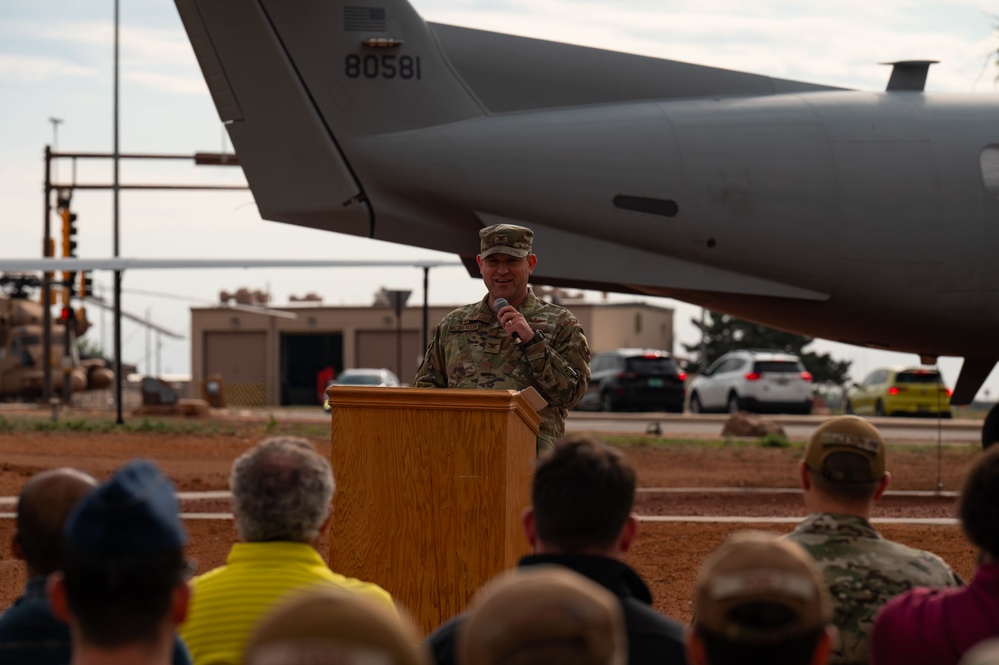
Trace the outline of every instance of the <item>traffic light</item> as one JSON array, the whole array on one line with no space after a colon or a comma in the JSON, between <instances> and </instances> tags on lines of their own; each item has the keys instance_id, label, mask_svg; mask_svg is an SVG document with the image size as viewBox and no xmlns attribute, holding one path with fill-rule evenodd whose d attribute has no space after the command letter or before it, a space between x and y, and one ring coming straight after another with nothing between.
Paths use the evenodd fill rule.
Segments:
<instances>
[{"instance_id":1,"label":"traffic light","mask_svg":"<svg viewBox=\"0 0 999 665\"><path fill-rule=\"evenodd\" d=\"M60 207L60 213L63 224L63 258L76 257L77 240L76 242L77 228L76 223L77 217L76 213L71 212L68 206Z\"/></svg>"},{"instance_id":2,"label":"traffic light","mask_svg":"<svg viewBox=\"0 0 999 665\"><path fill-rule=\"evenodd\" d=\"M67 307L71 302L71 298L75 297L76 279L76 272L72 271L62 271L62 279L60 283L62 290L62 304Z\"/></svg>"},{"instance_id":3,"label":"traffic light","mask_svg":"<svg viewBox=\"0 0 999 665\"><path fill-rule=\"evenodd\" d=\"M80 273L78 295L81 298L87 298L93 294L93 282L90 271L82 271Z\"/></svg>"}]
</instances>

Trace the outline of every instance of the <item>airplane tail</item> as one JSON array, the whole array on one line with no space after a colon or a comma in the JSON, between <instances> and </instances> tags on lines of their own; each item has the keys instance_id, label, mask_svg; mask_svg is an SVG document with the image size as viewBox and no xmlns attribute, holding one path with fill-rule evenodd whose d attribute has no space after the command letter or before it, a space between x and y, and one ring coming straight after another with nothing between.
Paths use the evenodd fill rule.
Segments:
<instances>
[{"instance_id":1,"label":"airplane tail","mask_svg":"<svg viewBox=\"0 0 999 665\"><path fill-rule=\"evenodd\" d=\"M372 235L372 216L362 186L346 158L342 147L354 137L424 127L483 115L482 107L457 77L428 26L405 0L174 0L219 113L227 128L263 218L362 236Z\"/></svg>"}]
</instances>

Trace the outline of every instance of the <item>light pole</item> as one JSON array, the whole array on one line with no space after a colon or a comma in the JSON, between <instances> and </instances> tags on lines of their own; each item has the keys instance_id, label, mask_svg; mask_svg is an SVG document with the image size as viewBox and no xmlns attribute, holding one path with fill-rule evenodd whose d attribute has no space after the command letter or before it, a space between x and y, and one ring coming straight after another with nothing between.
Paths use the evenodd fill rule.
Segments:
<instances>
[{"instance_id":1,"label":"light pole","mask_svg":"<svg viewBox=\"0 0 999 665\"><path fill-rule=\"evenodd\" d=\"M396 315L397 328L396 335L396 361L396 373L400 381L404 381L402 369L402 315L406 303L412 292L408 290L383 290L393 307Z\"/></svg>"},{"instance_id":2,"label":"light pole","mask_svg":"<svg viewBox=\"0 0 999 665\"><path fill-rule=\"evenodd\" d=\"M50 116L49 121L52 125L53 133L53 146L52 151L58 154L58 125L64 123L63 119ZM58 161L56 161L54 172L54 180L59 183L58 168Z\"/></svg>"}]
</instances>

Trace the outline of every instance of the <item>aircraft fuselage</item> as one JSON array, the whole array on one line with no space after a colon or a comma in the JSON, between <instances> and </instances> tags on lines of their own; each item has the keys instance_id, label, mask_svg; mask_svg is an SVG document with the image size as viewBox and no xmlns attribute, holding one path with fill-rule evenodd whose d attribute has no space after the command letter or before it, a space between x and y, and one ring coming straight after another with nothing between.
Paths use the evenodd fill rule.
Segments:
<instances>
[{"instance_id":1,"label":"aircraft fuselage","mask_svg":"<svg viewBox=\"0 0 999 665\"><path fill-rule=\"evenodd\" d=\"M999 101L985 96L928 97L918 93L819 92L754 98L655 102L484 116L431 128L352 139L341 145L374 207L374 236L465 254L475 252L463 227L470 216L513 220L554 233L538 233L536 279L584 280L652 294L684 294L684 299L743 310L749 319L762 304L787 327L820 337L929 354L992 353L999 334L999 267L987 249L999 245L999 191L986 189L982 170L991 146L999 155ZM863 338L854 332L859 317L865 320ZM425 232L431 218L436 232Z\"/></svg>"}]
</instances>

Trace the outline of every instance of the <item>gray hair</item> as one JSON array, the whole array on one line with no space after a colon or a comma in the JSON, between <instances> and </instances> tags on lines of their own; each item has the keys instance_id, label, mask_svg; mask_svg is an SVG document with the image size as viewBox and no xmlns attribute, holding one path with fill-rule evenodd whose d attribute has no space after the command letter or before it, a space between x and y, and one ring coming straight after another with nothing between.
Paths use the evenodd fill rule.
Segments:
<instances>
[{"instance_id":1,"label":"gray hair","mask_svg":"<svg viewBox=\"0 0 999 665\"><path fill-rule=\"evenodd\" d=\"M330 510L330 504L335 488L331 466L327 460L318 454L307 439L294 437L271 437L243 454L234 462L229 480L237 529L241 538L247 542L284 541L311 543L319 536L319 531Z\"/></svg>"}]
</instances>

